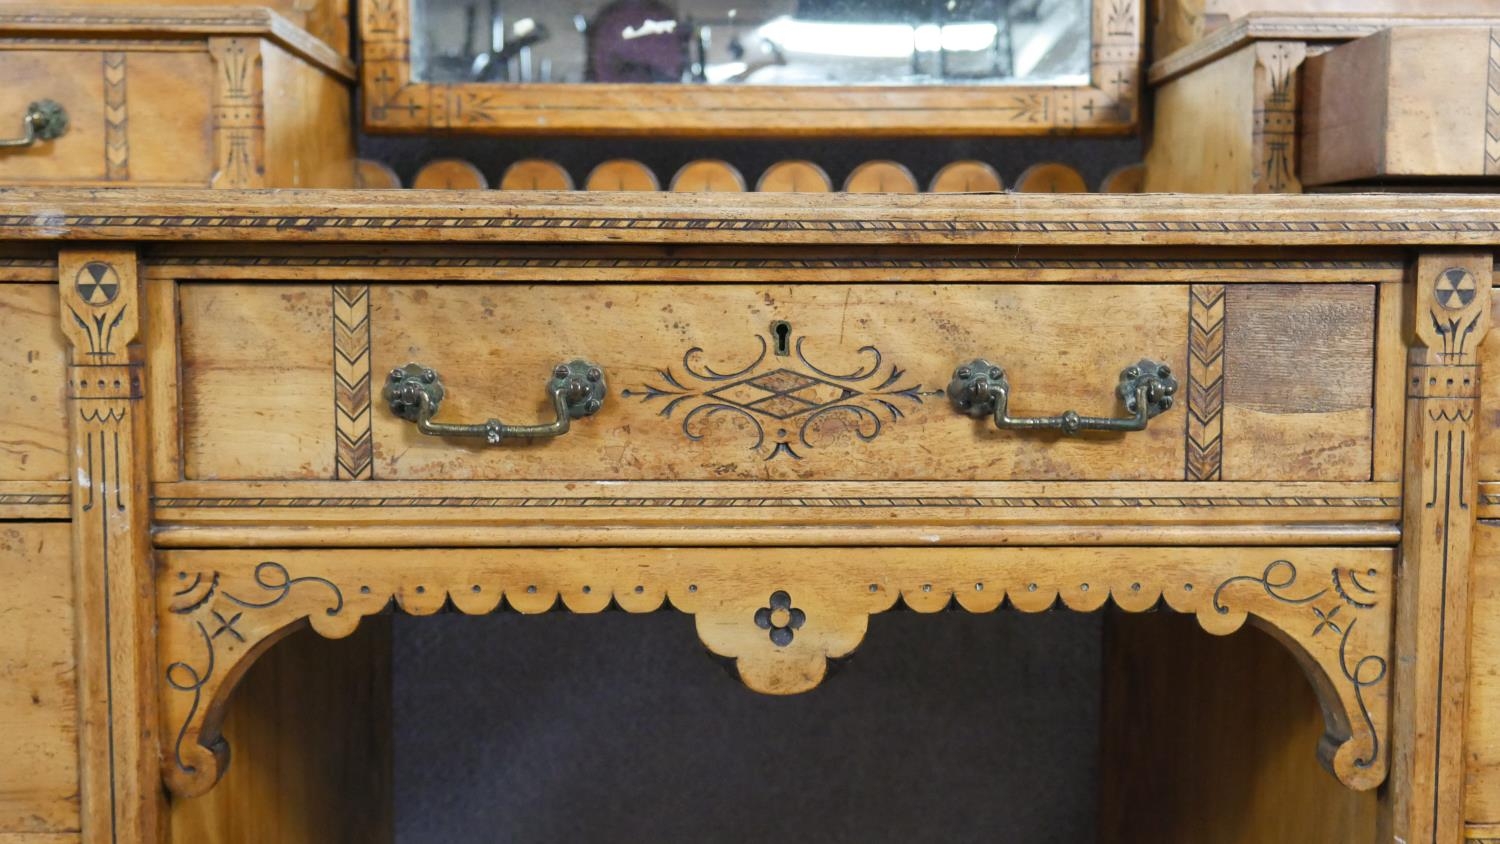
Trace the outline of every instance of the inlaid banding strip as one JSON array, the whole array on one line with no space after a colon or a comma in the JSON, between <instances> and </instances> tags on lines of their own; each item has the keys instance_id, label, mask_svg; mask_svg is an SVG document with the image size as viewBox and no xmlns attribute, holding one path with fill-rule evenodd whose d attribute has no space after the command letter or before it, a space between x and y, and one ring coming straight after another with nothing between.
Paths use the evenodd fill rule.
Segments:
<instances>
[{"instance_id":1,"label":"inlaid banding strip","mask_svg":"<svg viewBox=\"0 0 1500 844\"><path fill-rule=\"evenodd\" d=\"M1189 302L1189 352L1185 476L1189 480L1220 480L1222 476L1223 450L1224 355L1225 301L1225 286L1221 284L1190 285Z\"/></svg>"},{"instance_id":2,"label":"inlaid banding strip","mask_svg":"<svg viewBox=\"0 0 1500 844\"><path fill-rule=\"evenodd\" d=\"M336 479L373 479L370 380L369 286L365 285L334 285L332 331L333 337L336 449Z\"/></svg>"}]
</instances>

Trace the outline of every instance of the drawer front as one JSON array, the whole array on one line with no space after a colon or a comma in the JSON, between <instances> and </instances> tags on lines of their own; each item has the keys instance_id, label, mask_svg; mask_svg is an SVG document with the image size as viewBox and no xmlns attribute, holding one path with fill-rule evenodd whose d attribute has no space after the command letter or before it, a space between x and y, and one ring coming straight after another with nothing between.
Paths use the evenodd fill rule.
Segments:
<instances>
[{"instance_id":1,"label":"drawer front","mask_svg":"<svg viewBox=\"0 0 1500 844\"><path fill-rule=\"evenodd\" d=\"M368 429L366 477L391 480L1088 480L1363 481L1371 478L1377 297L1374 285L1000 284L571 285L393 284L352 287L187 283L181 288L184 476L192 480L338 477ZM608 385L601 410L557 439L488 447L483 440L425 436L389 410L379 393L389 371L415 361L435 370L446 388L436 421L536 423L552 414L544 386L556 365L578 357L599 364ZM1069 410L1102 418L1127 415L1116 392L1122 371L1146 357L1166 365L1180 383L1175 405L1137 432L1008 431L955 411L945 393L956 367L977 357L1005 368L1012 416L1051 417Z\"/></svg>"},{"instance_id":2,"label":"drawer front","mask_svg":"<svg viewBox=\"0 0 1500 844\"><path fill-rule=\"evenodd\" d=\"M206 186L211 176L211 130L208 103L213 82L208 54L201 50L130 50L123 44L120 50L77 49L76 44L64 49L0 50L0 106L0 137L19 137L23 131L22 119L30 103L48 98L63 106L68 115L68 128L62 136L24 148L0 150L0 184L77 185L125 183L155 185Z\"/></svg>"}]
</instances>

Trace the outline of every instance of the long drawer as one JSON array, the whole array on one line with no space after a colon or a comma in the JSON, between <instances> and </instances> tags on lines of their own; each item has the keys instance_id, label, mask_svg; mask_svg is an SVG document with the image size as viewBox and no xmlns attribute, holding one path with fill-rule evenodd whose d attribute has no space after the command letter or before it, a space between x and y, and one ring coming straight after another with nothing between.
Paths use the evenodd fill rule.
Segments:
<instances>
[{"instance_id":1,"label":"long drawer","mask_svg":"<svg viewBox=\"0 0 1500 844\"><path fill-rule=\"evenodd\" d=\"M354 456L361 477L390 480L765 480L1372 481L1376 410L1375 350L1380 298L1374 284L585 284L581 285L394 283L354 286L198 282L180 288L183 476L186 480L317 479L340 475L340 437L368 437L369 452ZM409 363L428 369L444 390L433 421L535 423L553 417L547 384L556 366L576 359L591 362L602 374L601 407L558 438L489 443L482 437L427 436L391 410L382 393ZM1011 417L1130 417L1118 388L1124 371L1152 361L1175 386L1163 411L1139 431L1006 430L958 411L950 397L955 370L978 358L1004 372ZM336 326L351 297L358 300L344 335Z\"/></svg>"}]
</instances>

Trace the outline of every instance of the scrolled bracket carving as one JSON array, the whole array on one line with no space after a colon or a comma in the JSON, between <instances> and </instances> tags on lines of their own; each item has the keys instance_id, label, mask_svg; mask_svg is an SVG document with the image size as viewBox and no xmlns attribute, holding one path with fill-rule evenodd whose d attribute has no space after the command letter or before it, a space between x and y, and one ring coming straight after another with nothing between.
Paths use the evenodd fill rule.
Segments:
<instances>
[{"instance_id":1,"label":"scrolled bracket carving","mask_svg":"<svg viewBox=\"0 0 1500 844\"><path fill-rule=\"evenodd\" d=\"M1327 730L1319 752L1332 773L1352 789L1369 789L1381 783L1387 770L1392 551L1388 549L1160 548L912 548L638 549L571 550L312 550L283 552L271 558L249 551L172 551L164 553L159 609L165 780L178 795L203 794L222 773L228 754L218 730L228 695L253 660L282 637L306 624L328 638L350 635L363 617L395 606L412 615L429 615L449 606L466 614L487 614L503 607L528 615L555 610L594 614L612 606L637 614L670 607L693 615L701 642L714 653L733 660L744 684L763 694L796 694L818 686L830 660L850 655L863 639L870 617L898 604L926 613L955 607L971 612L991 612L1003 606L1034 613L1060 606L1079 611L1096 611L1112 600L1124 611L1141 612L1161 605L1195 616L1209 633L1230 634L1251 619L1289 647L1307 671L1323 705Z\"/></svg>"}]
</instances>

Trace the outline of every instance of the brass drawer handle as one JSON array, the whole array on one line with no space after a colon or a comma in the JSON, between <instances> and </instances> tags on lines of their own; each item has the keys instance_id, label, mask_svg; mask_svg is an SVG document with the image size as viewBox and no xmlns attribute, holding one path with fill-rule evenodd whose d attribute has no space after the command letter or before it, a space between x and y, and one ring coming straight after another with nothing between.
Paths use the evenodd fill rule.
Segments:
<instances>
[{"instance_id":1,"label":"brass drawer handle","mask_svg":"<svg viewBox=\"0 0 1500 844\"><path fill-rule=\"evenodd\" d=\"M17 138L0 139L0 148L30 147L39 140L48 141L58 138L66 132L69 124L68 114L62 105L49 98L30 103L23 117L23 135Z\"/></svg>"},{"instance_id":2,"label":"brass drawer handle","mask_svg":"<svg viewBox=\"0 0 1500 844\"><path fill-rule=\"evenodd\" d=\"M1009 384L1003 369L983 359L978 359L957 368L947 390L952 405L959 411L975 418L992 416L997 429L1058 430L1071 436L1085 430L1116 431L1144 431L1149 420L1171 408L1178 385L1168 366L1146 359L1123 370L1116 391L1130 417L1106 418L1082 416L1071 409L1055 417L1013 418L1008 415Z\"/></svg>"},{"instance_id":3,"label":"brass drawer handle","mask_svg":"<svg viewBox=\"0 0 1500 844\"><path fill-rule=\"evenodd\" d=\"M446 392L437 371L415 363L391 371L384 389L384 397L394 415L415 423L420 433L435 436L484 437L489 444L497 445L508 439L538 439L556 437L568 432L571 420L591 416L601 408L606 395L606 386L602 368L584 360L577 359L555 366L546 386L557 416L554 422L534 425L508 425L494 418L478 424L439 423L431 421L438 410Z\"/></svg>"}]
</instances>

